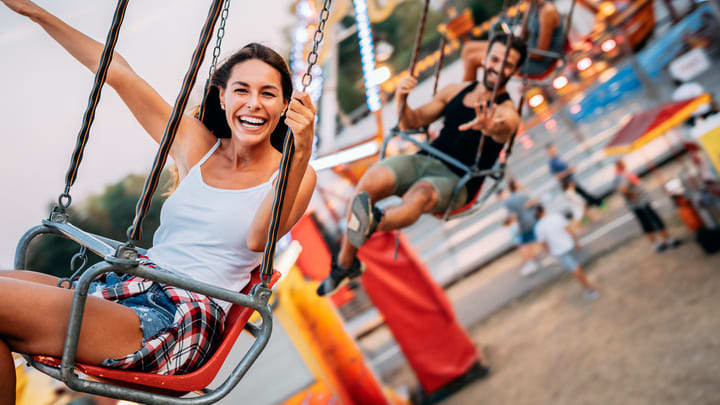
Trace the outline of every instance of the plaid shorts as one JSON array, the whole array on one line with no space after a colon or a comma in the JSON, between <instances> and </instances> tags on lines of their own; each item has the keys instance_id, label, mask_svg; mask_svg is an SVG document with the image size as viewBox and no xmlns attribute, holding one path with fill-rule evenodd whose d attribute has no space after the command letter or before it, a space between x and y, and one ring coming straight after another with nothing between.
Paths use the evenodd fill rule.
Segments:
<instances>
[{"instance_id":1,"label":"plaid shorts","mask_svg":"<svg viewBox=\"0 0 720 405\"><path fill-rule=\"evenodd\" d=\"M101 365L105 367L125 369L169 375L190 373L203 365L212 355L219 344L224 329L225 313L219 305L206 296L130 275L117 275L116 283L108 283L92 292L91 295L123 304L121 301L147 293L151 289L159 289L164 292L175 307L174 318L169 326L158 331L155 335L144 338L142 348L122 358L104 360ZM160 271L166 271L148 260L144 260L139 264ZM107 274L102 280L108 280Z\"/></svg>"}]
</instances>

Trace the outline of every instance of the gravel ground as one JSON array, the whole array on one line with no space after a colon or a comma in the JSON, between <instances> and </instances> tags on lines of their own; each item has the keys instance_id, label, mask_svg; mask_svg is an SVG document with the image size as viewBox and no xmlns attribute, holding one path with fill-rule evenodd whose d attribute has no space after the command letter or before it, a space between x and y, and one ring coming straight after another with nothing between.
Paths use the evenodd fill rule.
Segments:
<instances>
[{"instance_id":1,"label":"gravel ground","mask_svg":"<svg viewBox=\"0 0 720 405\"><path fill-rule=\"evenodd\" d=\"M556 405L635 404L720 404L720 264L720 254L707 257L689 236L681 247L656 254L646 239L637 236L621 247L587 264L588 277L602 295L595 301L586 301L577 282L569 276L563 277L509 305L468 331L478 347L484 347L485 355L492 368L490 377L469 386L442 403L448 405L483 404L551 404ZM414 385L414 375L406 368L394 375L390 386ZM678 221L671 223L671 233L680 235L688 233Z\"/></svg>"},{"instance_id":2,"label":"gravel ground","mask_svg":"<svg viewBox=\"0 0 720 405\"><path fill-rule=\"evenodd\" d=\"M696 244L690 242L677 249L655 254L645 239L637 238L618 250L595 261L588 266L591 282L595 283L602 296L595 301L586 301L578 284L568 277L517 302L471 330L471 336L486 347L487 357L493 368L492 377L467 389L447 400L446 404L669 404L720 404L720 256L706 256Z\"/></svg>"}]
</instances>

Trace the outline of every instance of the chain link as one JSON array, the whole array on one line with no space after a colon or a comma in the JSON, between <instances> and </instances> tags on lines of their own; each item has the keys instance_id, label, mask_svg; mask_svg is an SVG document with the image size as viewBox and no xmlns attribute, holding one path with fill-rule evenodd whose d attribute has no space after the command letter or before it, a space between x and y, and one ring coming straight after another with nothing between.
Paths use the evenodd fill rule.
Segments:
<instances>
[{"instance_id":1,"label":"chain link","mask_svg":"<svg viewBox=\"0 0 720 405\"><path fill-rule=\"evenodd\" d=\"M220 24L217 33L217 37L215 46L213 50L213 57L209 71L209 77L212 77L215 71L217 62L219 58L221 51L222 40L223 40L225 33L225 27L229 13L230 0L225 0L224 3L223 10L221 11Z\"/></svg>"},{"instance_id":2,"label":"chain link","mask_svg":"<svg viewBox=\"0 0 720 405\"><path fill-rule=\"evenodd\" d=\"M71 269L71 273L75 273L80 270L84 268L87 263L88 259L87 252L87 248L82 245L78 252L72 257L70 265Z\"/></svg>"},{"instance_id":3,"label":"chain link","mask_svg":"<svg viewBox=\"0 0 720 405\"><path fill-rule=\"evenodd\" d=\"M330 8L331 0L324 0L318 24L316 30L313 35L313 46L307 57L307 70L303 75L301 81L303 88L305 92L312 82L312 70L318 59L318 50L320 45L324 38L324 30L330 14Z\"/></svg>"},{"instance_id":4,"label":"chain link","mask_svg":"<svg viewBox=\"0 0 720 405\"><path fill-rule=\"evenodd\" d=\"M82 271L88 262L87 249L85 246L81 246L78 252L71 258L70 265L70 271L71 275L68 277L60 278L57 283L57 286L61 288L72 289L72 282L77 279L78 279Z\"/></svg>"}]
</instances>

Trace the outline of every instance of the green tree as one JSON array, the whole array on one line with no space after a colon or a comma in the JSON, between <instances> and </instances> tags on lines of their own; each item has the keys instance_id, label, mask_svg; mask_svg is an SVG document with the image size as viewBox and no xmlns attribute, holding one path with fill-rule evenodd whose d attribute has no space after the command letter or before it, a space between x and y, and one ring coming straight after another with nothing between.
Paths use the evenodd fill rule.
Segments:
<instances>
[{"instance_id":1,"label":"green tree","mask_svg":"<svg viewBox=\"0 0 720 405\"><path fill-rule=\"evenodd\" d=\"M126 231L134 219L136 203L143 188L145 177L135 174L130 174L117 183L107 186L103 193L91 196L85 201L77 203L69 208L70 223L88 232L120 241L127 241ZM38 271L60 277L70 276L70 260L79 248L77 244L64 238L52 235L35 238L28 251L28 269ZM152 200L150 209L143 222L143 240L138 242L138 246L146 248L151 246L153 235L159 224L161 206L166 198L161 190L168 187L159 187ZM170 175L165 171L161 177L160 184L165 185L169 184ZM89 253L90 263L95 263L102 260Z\"/></svg>"},{"instance_id":2,"label":"green tree","mask_svg":"<svg viewBox=\"0 0 720 405\"><path fill-rule=\"evenodd\" d=\"M386 63L395 74L407 69L412 55L416 33L424 4L424 0L406 0L398 6L386 20L372 25L374 42L385 41L394 46L394 52ZM340 107L347 115L365 104L365 98L358 37L355 33L338 44L339 52L339 61L337 93ZM437 31L437 26L447 21L447 17L442 10L435 11L431 10L428 14L426 26L420 51L420 58L432 53L438 49L440 41L440 35ZM480 23L499 13L502 8L502 0L456 0L451 2L460 12L468 7L472 10L475 22ZM448 63L457 58L457 54L451 56L445 61ZM348 24L353 20L349 17L345 17L343 23ZM433 72L427 71L420 79L430 76Z\"/></svg>"}]
</instances>

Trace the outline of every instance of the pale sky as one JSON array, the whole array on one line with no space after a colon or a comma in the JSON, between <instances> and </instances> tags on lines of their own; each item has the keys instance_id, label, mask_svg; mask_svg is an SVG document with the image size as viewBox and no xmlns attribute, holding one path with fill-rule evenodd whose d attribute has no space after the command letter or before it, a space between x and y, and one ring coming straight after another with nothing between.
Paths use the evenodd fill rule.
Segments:
<instances>
[{"instance_id":1,"label":"pale sky","mask_svg":"<svg viewBox=\"0 0 720 405\"><path fill-rule=\"evenodd\" d=\"M28 229L47 216L47 205L63 191L64 179L94 76L71 57L37 25L0 5L0 176L1 197L0 210L0 268L10 268L18 239ZM175 0L171 2L137 0L130 2L116 48L142 77L152 85L169 103L173 104L207 14L209 1ZM114 91L105 87L77 180L71 192L75 205L92 193L101 192L105 185L118 181L130 172L146 173L151 166L157 146L136 122ZM274 0L265 2L232 2L221 55L227 55L248 42L262 42L286 56L289 47L285 29L295 22L289 10L293 0ZM41 0L39 4L84 33L104 43L116 4L112 1L92 2L73 0L55 1ZM201 85L208 76L207 62L200 71L197 83ZM196 95L189 104L199 103Z\"/></svg>"}]
</instances>

